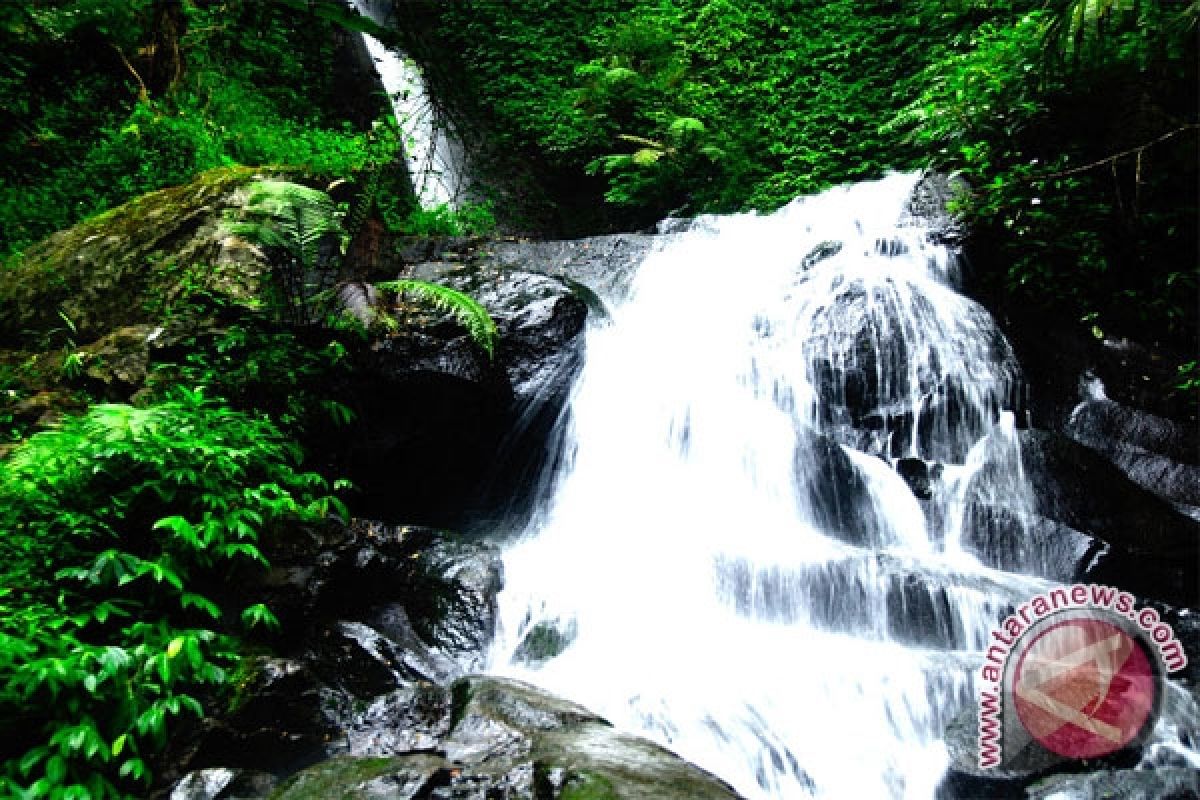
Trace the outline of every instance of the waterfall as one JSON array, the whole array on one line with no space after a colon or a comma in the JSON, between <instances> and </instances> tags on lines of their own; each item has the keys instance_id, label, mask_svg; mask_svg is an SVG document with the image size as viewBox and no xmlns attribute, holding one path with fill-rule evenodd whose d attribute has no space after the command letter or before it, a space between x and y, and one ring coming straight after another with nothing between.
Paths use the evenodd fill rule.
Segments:
<instances>
[{"instance_id":1,"label":"waterfall","mask_svg":"<svg viewBox=\"0 0 1200 800\"><path fill-rule=\"evenodd\" d=\"M506 586L491 667L582 702L623 728L649 736L721 776L747 797L931 798L949 760L942 733L949 720L974 703L973 677L989 630L1010 606L1047 587L1047 564L1031 563L1022 575L986 569L963 546L961 535L971 497L1000 498L1019 511L1028 501L1011 410L1019 376L1013 352L985 310L955 291L956 261L908 209L916 175L894 175L796 201L774 214L702 218L664 240L641 264L627 298L589 332L587 361L571 402L565 451L551 490L529 528L505 553Z\"/></svg>"},{"instance_id":2,"label":"waterfall","mask_svg":"<svg viewBox=\"0 0 1200 800\"><path fill-rule=\"evenodd\" d=\"M465 151L455 132L434 104L427 91L423 75L419 67L403 53L389 48L367 33L362 38L380 79L389 97L401 134L401 141L415 194L422 208L430 209L442 206L457 207L463 199L466 186ZM357 12L380 25L389 25L392 3L379 0L352 0L352 5Z\"/></svg>"}]
</instances>

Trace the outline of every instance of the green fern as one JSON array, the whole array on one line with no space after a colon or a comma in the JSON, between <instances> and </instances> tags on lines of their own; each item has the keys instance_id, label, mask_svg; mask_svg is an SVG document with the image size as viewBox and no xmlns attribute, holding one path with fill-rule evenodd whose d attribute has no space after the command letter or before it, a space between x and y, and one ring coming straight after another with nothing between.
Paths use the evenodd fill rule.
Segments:
<instances>
[{"instance_id":1,"label":"green fern","mask_svg":"<svg viewBox=\"0 0 1200 800\"><path fill-rule=\"evenodd\" d=\"M252 218L230 224L231 232L250 238L266 246L281 248L304 266L316 265L321 239L330 234L341 236L342 232L337 210L331 198L324 192L297 184L283 181L259 181L249 186L247 200L243 208L243 214Z\"/></svg>"},{"instance_id":2,"label":"green fern","mask_svg":"<svg viewBox=\"0 0 1200 800\"><path fill-rule=\"evenodd\" d=\"M494 354L497 332L496 324L485 308L473 298L452 288L416 279L401 279L375 284L379 290L400 295L406 294L439 310L452 314L457 321L491 358Z\"/></svg>"},{"instance_id":3,"label":"green fern","mask_svg":"<svg viewBox=\"0 0 1200 800\"><path fill-rule=\"evenodd\" d=\"M230 232L256 242L266 247L281 250L289 256L291 263L279 272L285 312L295 321L305 323L321 317L313 306L324 291L336 282L341 252L328 264L321 264L321 242L333 234L343 246L343 231L337 209L329 195L322 191L286 181L260 181L249 185L247 199L241 211L241 219L230 222L227 227Z\"/></svg>"}]
</instances>

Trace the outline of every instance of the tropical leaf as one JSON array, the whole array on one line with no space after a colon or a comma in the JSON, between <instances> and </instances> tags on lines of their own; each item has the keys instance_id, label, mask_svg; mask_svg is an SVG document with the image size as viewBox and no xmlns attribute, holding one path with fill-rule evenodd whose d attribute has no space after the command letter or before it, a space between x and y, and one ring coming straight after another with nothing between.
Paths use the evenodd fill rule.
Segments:
<instances>
[{"instance_id":1,"label":"tropical leaf","mask_svg":"<svg viewBox=\"0 0 1200 800\"><path fill-rule=\"evenodd\" d=\"M344 234L337 208L327 193L287 181L260 181L251 184L239 218L228 223L227 228L230 232L287 254L291 263L283 266L278 273L283 293L283 310L295 321L305 323L321 317L318 306L325 289L329 288L336 279L341 259ZM326 263L321 263L321 244L329 237L336 237L340 244L336 257Z\"/></svg>"},{"instance_id":2,"label":"tropical leaf","mask_svg":"<svg viewBox=\"0 0 1200 800\"><path fill-rule=\"evenodd\" d=\"M229 229L234 233L249 238L269 247L279 247L285 250L303 266L310 267L316 264L320 241L327 235L334 234L340 236L342 231L336 206L325 192L286 181L260 181L250 185L242 213L249 218L230 224Z\"/></svg>"},{"instance_id":3,"label":"tropical leaf","mask_svg":"<svg viewBox=\"0 0 1200 800\"><path fill-rule=\"evenodd\" d=\"M378 289L400 295L406 294L439 310L452 314L456 320L490 357L494 357L497 329L494 321L484 307L472 297L449 287L417 279L402 279L377 284Z\"/></svg>"}]
</instances>

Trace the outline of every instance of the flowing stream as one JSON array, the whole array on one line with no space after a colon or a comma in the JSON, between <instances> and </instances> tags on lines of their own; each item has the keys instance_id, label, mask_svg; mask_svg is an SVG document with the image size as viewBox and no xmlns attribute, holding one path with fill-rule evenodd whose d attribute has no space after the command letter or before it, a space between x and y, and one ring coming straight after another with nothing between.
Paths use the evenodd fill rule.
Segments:
<instances>
[{"instance_id":1,"label":"flowing stream","mask_svg":"<svg viewBox=\"0 0 1200 800\"><path fill-rule=\"evenodd\" d=\"M999 499L1018 512L1028 502L1011 411L1019 377L1012 351L984 309L955 291L956 259L908 209L917 175L897 175L795 201L775 214L702 218L665 240L640 266L627 297L589 332L587 361L570 405L565 455L534 523L505 554L506 585L491 670L524 679L585 704L623 728L649 736L724 778L747 797L931 798L949 760L941 732L952 717L971 706L982 644L1006 607L1046 587L1054 566L1031 558L1025 576L990 570L964 551L960 538L969 497Z\"/></svg>"},{"instance_id":2,"label":"flowing stream","mask_svg":"<svg viewBox=\"0 0 1200 800\"><path fill-rule=\"evenodd\" d=\"M394 115L400 128L406 161L414 192L422 208L431 209L442 206L457 207L463 199L466 187L464 150L454 131L433 102L426 88L424 77L419 67L403 53L389 48L369 34L363 34L362 38L392 105ZM391 24L392 3L380 0L352 0L353 8L382 27Z\"/></svg>"}]
</instances>

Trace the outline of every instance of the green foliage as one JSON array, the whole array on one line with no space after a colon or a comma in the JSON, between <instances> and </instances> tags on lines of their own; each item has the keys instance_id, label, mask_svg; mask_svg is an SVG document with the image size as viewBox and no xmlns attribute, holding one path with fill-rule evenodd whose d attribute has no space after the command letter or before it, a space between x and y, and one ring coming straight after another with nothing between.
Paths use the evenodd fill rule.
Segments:
<instances>
[{"instance_id":1,"label":"green foliage","mask_svg":"<svg viewBox=\"0 0 1200 800\"><path fill-rule=\"evenodd\" d=\"M295 520L316 520L341 509L321 477L297 470L298 453L267 420L232 410L192 391L178 390L171 400L146 408L101 404L25 441L6 462L0 477L0 556L4 577L0 594L0 721L10 737L0 781L6 796L118 798L142 793L149 782L148 758L163 744L172 718L203 713L196 689L225 684L237 654L236 635L242 626L272 625L273 616L262 606L221 607L210 590L266 563L257 542L264 531Z\"/></svg>"},{"instance_id":2,"label":"green foliage","mask_svg":"<svg viewBox=\"0 0 1200 800\"><path fill-rule=\"evenodd\" d=\"M494 356L497 333L496 325L484 307L470 296L449 287L414 279L403 279L394 281L383 282L376 285L381 291L410 296L441 311L450 313L475 341L490 357Z\"/></svg>"},{"instance_id":3,"label":"green foliage","mask_svg":"<svg viewBox=\"0 0 1200 800\"><path fill-rule=\"evenodd\" d=\"M901 108L918 88L911 74L929 64L940 43L973 12L949 12L941 4L925 3L899 8L893 3L852 1L804 2L706 0L612 1L583 4L549 4L532 0L501 5L469 0L441 10L435 33L439 46L463 50L453 75L441 77L443 91L489 124L500 155L546 161L568 193L590 186L579 173L586 171L604 179L599 190L610 202L628 209L613 215L618 224L652 220L667 211L726 211L779 206L799 194L916 163L920 151L879 134L878 120Z\"/></svg>"},{"instance_id":4,"label":"green foliage","mask_svg":"<svg viewBox=\"0 0 1200 800\"><path fill-rule=\"evenodd\" d=\"M244 219L230 224L230 230L285 253L289 259L281 273L284 311L289 321L302 324L325 321L331 316L334 288L344 253L339 247L322 249L331 236L337 238L342 232L339 213L327 193L288 182L262 181L250 186L248 200L242 211ZM451 313L470 335L490 356L495 352L496 325L484 307L467 295L453 289L424 281L407 279L376 284L380 290L397 294L407 294L439 310ZM453 232L462 233L462 220L471 221L489 214L485 207L477 206L460 214L441 208L428 213L454 224ZM343 236L340 245L347 244Z\"/></svg>"},{"instance_id":5,"label":"green foliage","mask_svg":"<svg viewBox=\"0 0 1200 800\"><path fill-rule=\"evenodd\" d=\"M320 438L331 427L343 426L352 420L352 411L333 399L350 366L348 350L338 337L340 332L324 329L289 330L270 324L268 320L251 317L228 327L215 336L199 335L181 341L181 362L158 365L153 385L167 387L186 385L203 387L208 394L224 398L235 408L259 410L269 415L287 435L295 439L309 441Z\"/></svg>"},{"instance_id":6,"label":"green foliage","mask_svg":"<svg viewBox=\"0 0 1200 800\"><path fill-rule=\"evenodd\" d=\"M1196 40L1184 14L1164 3L1127 0L1071 0L1026 12L1002 11L956 39L920 78L924 89L884 130L908 132L909 141L937 154L941 165L959 170L973 188L959 203L979 245L984 267L1005 279L1006 291L1020 300L1053 307L1106 332L1189 340L1195 329L1196 173L1196 109L1191 89L1196 79Z\"/></svg>"},{"instance_id":7,"label":"green foliage","mask_svg":"<svg viewBox=\"0 0 1200 800\"><path fill-rule=\"evenodd\" d=\"M249 186L247 199L240 212L241 219L230 223L229 230L282 254L285 260L277 271L277 285L282 295L279 305L291 323L305 324L323 319L325 308L315 300L336 283L343 228L337 207L325 192L286 181L259 181Z\"/></svg>"},{"instance_id":8,"label":"green foliage","mask_svg":"<svg viewBox=\"0 0 1200 800\"><path fill-rule=\"evenodd\" d=\"M414 207L404 217L393 213L384 213L384 222L392 232L402 235L423 236L485 236L495 231L496 223L491 203L469 203L457 209L444 205L428 209Z\"/></svg>"},{"instance_id":9,"label":"green foliage","mask_svg":"<svg viewBox=\"0 0 1200 800\"><path fill-rule=\"evenodd\" d=\"M158 9L169 5L140 0L49 0L29 8L7 3L0 24L7 42L0 61L0 185L0 256L18 250L54 231L150 190L183 183L204 169L231 164L291 164L323 176L349 178L372 158L374 144L370 132L354 130L344 119L333 30L352 21L339 3L232 0L220 3L181 2L177 36L166 41ZM164 61L155 53L175 52L177 65L158 88L151 77Z\"/></svg>"}]
</instances>

